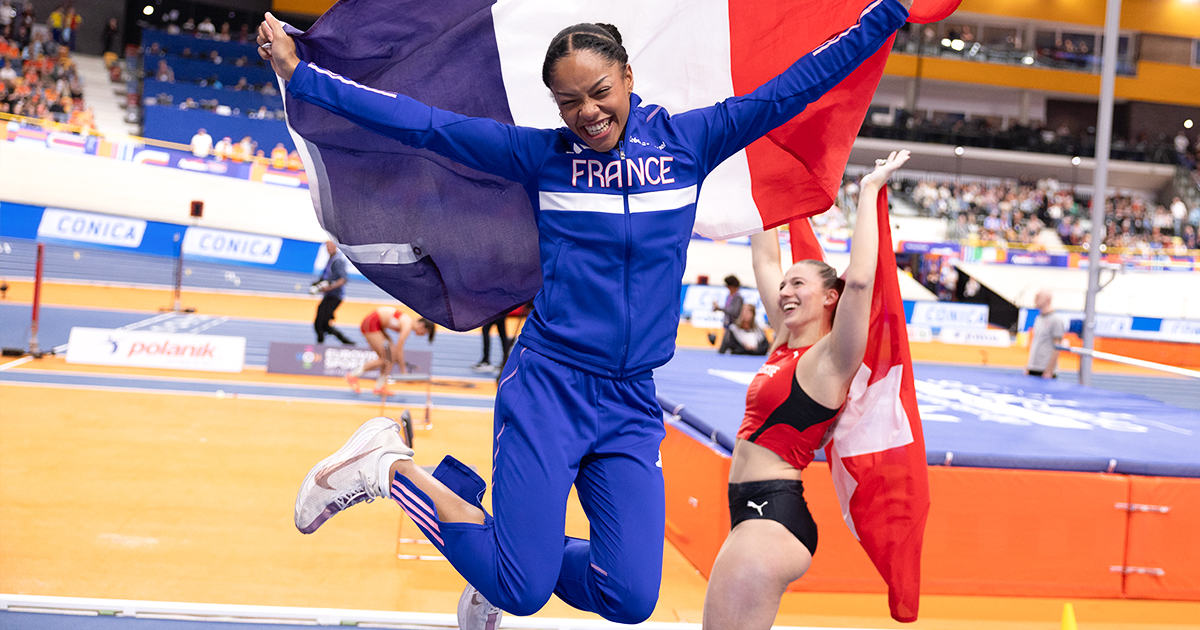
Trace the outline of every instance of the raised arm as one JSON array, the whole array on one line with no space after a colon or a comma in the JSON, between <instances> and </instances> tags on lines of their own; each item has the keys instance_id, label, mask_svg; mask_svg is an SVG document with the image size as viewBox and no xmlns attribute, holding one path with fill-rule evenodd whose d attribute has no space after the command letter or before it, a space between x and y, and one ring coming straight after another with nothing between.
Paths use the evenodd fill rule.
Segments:
<instances>
[{"instance_id":1,"label":"raised arm","mask_svg":"<svg viewBox=\"0 0 1200 630\"><path fill-rule=\"evenodd\" d=\"M879 227L877 201L879 191L893 173L909 159L909 151L891 152L887 160L879 160L875 169L863 178L860 189L855 226L851 241L850 262L844 275L845 286L837 304L833 325L829 337L829 362L833 370L849 380L859 368L866 348L873 290L879 253Z\"/></svg>"},{"instance_id":2,"label":"raised arm","mask_svg":"<svg viewBox=\"0 0 1200 630\"><path fill-rule=\"evenodd\" d=\"M782 326L783 314L779 307L778 298L783 278L778 232L775 228L750 236L752 260L756 283L770 326L776 331L777 338Z\"/></svg>"},{"instance_id":3,"label":"raised arm","mask_svg":"<svg viewBox=\"0 0 1200 630\"><path fill-rule=\"evenodd\" d=\"M556 138L556 132L504 124L489 118L470 117L431 107L407 96L362 85L297 57L295 43L284 31L280 22L269 13L258 29L259 55L270 61L275 72L287 81L286 91L293 97L318 106L347 119L367 129L414 147L427 149L468 167L524 184L535 175L544 155Z\"/></svg>"},{"instance_id":4,"label":"raised arm","mask_svg":"<svg viewBox=\"0 0 1200 630\"><path fill-rule=\"evenodd\" d=\"M748 94L730 98L713 106L681 113L671 119L678 125L692 128L692 132L702 134L703 141L697 147L697 153L707 171L777 127L789 121L843 80L879 49L882 44L906 21L911 0L873 0L863 11L857 23L802 57L782 73Z\"/></svg>"}]
</instances>

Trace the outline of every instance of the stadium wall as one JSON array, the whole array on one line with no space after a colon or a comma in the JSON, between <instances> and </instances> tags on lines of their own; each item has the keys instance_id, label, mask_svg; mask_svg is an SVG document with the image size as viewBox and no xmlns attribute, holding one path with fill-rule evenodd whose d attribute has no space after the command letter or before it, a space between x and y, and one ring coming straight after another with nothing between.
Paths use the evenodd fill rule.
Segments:
<instances>
[{"instance_id":1,"label":"stadium wall","mask_svg":"<svg viewBox=\"0 0 1200 630\"><path fill-rule=\"evenodd\" d=\"M308 190L288 188L161 167L54 151L17 142L0 142L0 201L87 211L173 223L188 223L191 201L204 201L204 217L196 222L198 226L270 235L312 242L322 241L327 237L316 220Z\"/></svg>"}]
</instances>

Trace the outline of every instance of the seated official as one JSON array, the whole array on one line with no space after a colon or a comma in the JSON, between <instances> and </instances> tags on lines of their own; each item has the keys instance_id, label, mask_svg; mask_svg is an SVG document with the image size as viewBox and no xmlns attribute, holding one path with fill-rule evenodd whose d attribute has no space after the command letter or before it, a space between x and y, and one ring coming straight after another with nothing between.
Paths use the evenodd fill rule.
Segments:
<instances>
[{"instance_id":1,"label":"seated official","mask_svg":"<svg viewBox=\"0 0 1200 630\"><path fill-rule=\"evenodd\" d=\"M724 336L719 352L724 353L765 356L769 347L769 342L765 331L755 320L756 310L754 304L744 304L737 320L726 327Z\"/></svg>"}]
</instances>

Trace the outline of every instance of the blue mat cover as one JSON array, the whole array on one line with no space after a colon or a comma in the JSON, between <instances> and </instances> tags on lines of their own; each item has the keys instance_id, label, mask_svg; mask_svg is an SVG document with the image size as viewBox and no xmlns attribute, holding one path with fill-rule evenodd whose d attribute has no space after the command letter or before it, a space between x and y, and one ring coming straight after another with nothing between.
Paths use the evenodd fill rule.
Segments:
<instances>
[{"instance_id":1,"label":"blue mat cover","mask_svg":"<svg viewBox=\"0 0 1200 630\"><path fill-rule=\"evenodd\" d=\"M1012 369L917 364L914 371L929 464L977 467L1099 472L1200 478L1200 411L1184 409L1142 396L1085 387L1071 382L1033 378ZM712 351L680 349L671 362L655 371L659 400L666 413L678 416L696 431L693 437L705 436L730 453L744 412L746 386L763 362L763 357L720 355Z\"/></svg>"}]
</instances>

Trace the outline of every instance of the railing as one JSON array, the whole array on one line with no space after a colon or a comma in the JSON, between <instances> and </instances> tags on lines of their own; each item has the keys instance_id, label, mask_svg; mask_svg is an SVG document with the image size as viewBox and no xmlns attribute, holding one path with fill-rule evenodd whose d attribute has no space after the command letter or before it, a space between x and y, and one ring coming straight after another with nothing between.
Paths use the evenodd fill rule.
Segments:
<instances>
[{"instance_id":1,"label":"railing","mask_svg":"<svg viewBox=\"0 0 1200 630\"><path fill-rule=\"evenodd\" d=\"M105 136L93 128L87 127L82 127L54 121L48 121L41 119L32 118L0 112L0 121L9 121L41 127L46 131L59 131L81 135L103 137Z\"/></svg>"},{"instance_id":2,"label":"railing","mask_svg":"<svg viewBox=\"0 0 1200 630\"><path fill-rule=\"evenodd\" d=\"M63 132L92 137L105 138L105 134L98 131L59 123L48 123L43 120L8 114L0 113L0 121L12 121L17 123L39 127L48 132ZM191 152L191 145L131 135L127 139L137 144L180 151ZM267 157L250 156L242 161L246 163L258 163L269 166L273 161Z\"/></svg>"}]
</instances>

